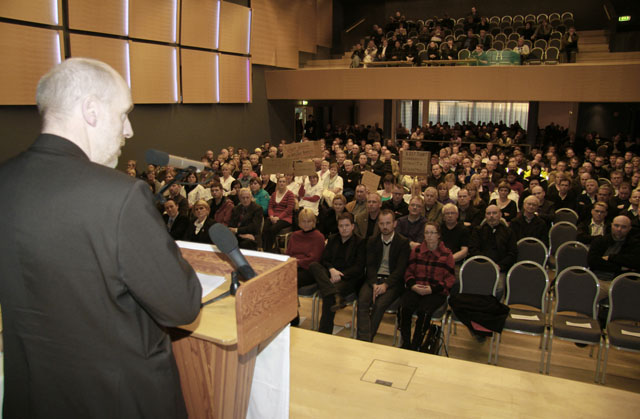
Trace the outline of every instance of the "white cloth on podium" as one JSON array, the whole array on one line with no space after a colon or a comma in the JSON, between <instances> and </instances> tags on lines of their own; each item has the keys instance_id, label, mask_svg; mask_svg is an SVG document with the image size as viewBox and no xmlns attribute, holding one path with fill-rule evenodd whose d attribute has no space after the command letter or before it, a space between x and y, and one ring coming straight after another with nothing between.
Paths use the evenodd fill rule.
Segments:
<instances>
[{"instance_id":1,"label":"white cloth on podium","mask_svg":"<svg viewBox=\"0 0 640 419\"><path fill-rule=\"evenodd\" d=\"M290 326L288 325L257 355L256 359L247 416L250 419L268 418L273 419L287 419L289 415L290 381Z\"/></svg>"}]
</instances>

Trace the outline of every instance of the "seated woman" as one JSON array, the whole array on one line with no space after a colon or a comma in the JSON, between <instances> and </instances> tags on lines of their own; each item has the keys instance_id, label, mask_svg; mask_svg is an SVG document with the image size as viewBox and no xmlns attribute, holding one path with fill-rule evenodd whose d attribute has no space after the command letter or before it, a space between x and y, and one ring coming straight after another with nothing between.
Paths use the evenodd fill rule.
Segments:
<instances>
[{"instance_id":1,"label":"seated woman","mask_svg":"<svg viewBox=\"0 0 640 419\"><path fill-rule=\"evenodd\" d=\"M266 216L267 215L268 207L270 196L268 192L262 188L262 181L257 177L255 177L250 180L249 186L255 203L261 206L263 210L263 214Z\"/></svg>"},{"instance_id":2,"label":"seated woman","mask_svg":"<svg viewBox=\"0 0 640 419\"><path fill-rule=\"evenodd\" d=\"M238 193L240 204L233 209L229 225L229 230L236 234L239 247L245 249L257 250L260 237L262 224L264 219L263 214L262 207L253 201L253 196L249 188L242 188Z\"/></svg>"},{"instance_id":3,"label":"seated woman","mask_svg":"<svg viewBox=\"0 0 640 419\"><path fill-rule=\"evenodd\" d=\"M332 203L332 207L321 217L321 224L319 228L322 233L327 237L328 237L332 234L338 233L338 220L340 215L344 212L346 212L345 208L347 201L345 197L341 194L339 194L334 196Z\"/></svg>"},{"instance_id":4,"label":"seated woman","mask_svg":"<svg viewBox=\"0 0 640 419\"><path fill-rule=\"evenodd\" d=\"M268 217L265 221L263 233L263 247L264 251L271 252L275 252L275 239L281 230L291 226L293 219L293 213L296 203L296 199L293 193L287 189L287 180L283 174L277 180L277 186L269 201L268 212Z\"/></svg>"},{"instance_id":5,"label":"seated woman","mask_svg":"<svg viewBox=\"0 0 640 419\"><path fill-rule=\"evenodd\" d=\"M502 212L502 216L508 223L517 216L518 209L516 203L518 198L518 194L512 191L508 183L504 181L499 184L497 191L498 191L498 196L493 198L489 203L489 205L497 205Z\"/></svg>"},{"instance_id":6,"label":"seated woman","mask_svg":"<svg viewBox=\"0 0 640 419\"><path fill-rule=\"evenodd\" d=\"M394 177L390 174L386 174L383 178L382 182L383 184L383 189L377 191L378 195L380 195L382 203L389 200L393 198L393 187L395 183Z\"/></svg>"},{"instance_id":7,"label":"seated woman","mask_svg":"<svg viewBox=\"0 0 640 419\"><path fill-rule=\"evenodd\" d=\"M187 185L185 185L185 190L188 199L189 207L192 208L197 201L202 200L209 201L212 197L209 188L205 188L201 183L200 185L198 177L195 172L191 172L187 177Z\"/></svg>"},{"instance_id":8,"label":"seated woman","mask_svg":"<svg viewBox=\"0 0 640 419\"><path fill-rule=\"evenodd\" d=\"M452 253L444 244L441 239L440 226L432 222L425 223L424 239L421 245L412 250L405 276L405 291L401 298L401 305L399 313L400 328L404 349L420 350L433 313L446 302L447 296L455 280L454 271L454 261ZM416 312L417 318L413 339L411 339L411 330L412 316Z\"/></svg>"},{"instance_id":9,"label":"seated woman","mask_svg":"<svg viewBox=\"0 0 640 419\"><path fill-rule=\"evenodd\" d=\"M210 207L205 200L200 200L195 203L193 209L195 220L186 231L183 239L187 241L202 243L212 243L208 233L209 228L216 222L210 218L209 219Z\"/></svg>"}]
</instances>

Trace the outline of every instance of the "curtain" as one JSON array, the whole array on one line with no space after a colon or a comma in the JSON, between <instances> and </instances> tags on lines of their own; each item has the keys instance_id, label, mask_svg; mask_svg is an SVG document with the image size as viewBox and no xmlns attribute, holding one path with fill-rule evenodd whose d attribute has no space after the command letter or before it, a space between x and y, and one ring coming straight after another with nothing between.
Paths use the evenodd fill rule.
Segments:
<instances>
[{"instance_id":1,"label":"curtain","mask_svg":"<svg viewBox=\"0 0 640 419\"><path fill-rule=\"evenodd\" d=\"M475 123L480 121L485 123L491 121L495 123L502 121L508 125L518 122L522 128L527 129L528 115L529 106L528 102L476 102L454 101L429 101L429 120L433 122L447 122L451 125L471 121Z\"/></svg>"}]
</instances>

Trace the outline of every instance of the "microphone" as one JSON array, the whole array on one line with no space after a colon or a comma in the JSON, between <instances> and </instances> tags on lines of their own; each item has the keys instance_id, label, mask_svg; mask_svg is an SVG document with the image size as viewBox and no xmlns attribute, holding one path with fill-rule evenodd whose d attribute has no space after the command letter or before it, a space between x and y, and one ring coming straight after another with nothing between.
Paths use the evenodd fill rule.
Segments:
<instances>
[{"instance_id":1,"label":"microphone","mask_svg":"<svg viewBox=\"0 0 640 419\"><path fill-rule=\"evenodd\" d=\"M146 162L158 166L170 166L181 169L195 168L199 172L206 170L203 162L188 159L181 157L168 154L168 153L152 149L148 149L145 154Z\"/></svg>"},{"instance_id":2,"label":"microphone","mask_svg":"<svg viewBox=\"0 0 640 419\"><path fill-rule=\"evenodd\" d=\"M257 275L244 256L240 251L238 247L238 242L235 236L227 227L220 223L215 223L208 231L209 236L215 245L224 253L229 257L233 265L240 274L245 280L249 280Z\"/></svg>"}]
</instances>

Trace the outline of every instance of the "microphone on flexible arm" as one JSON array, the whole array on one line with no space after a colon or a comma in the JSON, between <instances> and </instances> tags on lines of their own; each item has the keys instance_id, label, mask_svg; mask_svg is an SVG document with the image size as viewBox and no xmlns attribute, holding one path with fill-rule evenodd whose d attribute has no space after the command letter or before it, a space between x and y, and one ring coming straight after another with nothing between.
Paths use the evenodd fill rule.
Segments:
<instances>
[{"instance_id":1,"label":"microphone on flexible arm","mask_svg":"<svg viewBox=\"0 0 640 419\"><path fill-rule=\"evenodd\" d=\"M236 291L239 286L238 274L242 276L245 280L249 280L257 275L244 256L239 250L237 238L227 227L220 223L217 223L210 227L208 233L213 243L217 246L219 250L227 255L236 270L232 273L230 291L218 297L221 298L229 294L235 295ZM205 305L217 300L218 298L205 303Z\"/></svg>"},{"instance_id":2,"label":"microphone on flexible arm","mask_svg":"<svg viewBox=\"0 0 640 419\"><path fill-rule=\"evenodd\" d=\"M209 169L202 162L188 159L182 157L171 155L162 151L152 149L148 149L145 154L145 158L146 162L158 166L171 166L180 169L194 169L199 172Z\"/></svg>"}]
</instances>

